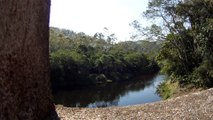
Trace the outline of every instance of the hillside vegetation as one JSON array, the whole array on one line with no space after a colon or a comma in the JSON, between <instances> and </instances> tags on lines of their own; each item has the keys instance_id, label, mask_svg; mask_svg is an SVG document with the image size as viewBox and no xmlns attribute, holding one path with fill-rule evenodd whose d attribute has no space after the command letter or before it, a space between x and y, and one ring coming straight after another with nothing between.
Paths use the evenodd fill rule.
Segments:
<instances>
[{"instance_id":1,"label":"hillside vegetation","mask_svg":"<svg viewBox=\"0 0 213 120\"><path fill-rule=\"evenodd\" d=\"M101 33L97 33L93 36L89 36L83 33L76 33L70 30L54 28L52 27L50 30L50 53L51 75L52 87L63 88L68 88L75 85L92 85L103 84L120 81L128 80L133 77L140 74L148 74L156 72L160 69L159 68L154 58L157 54L160 48L160 42L138 41L128 41L115 43L114 40L116 39L113 35L105 36Z\"/></svg>"}]
</instances>

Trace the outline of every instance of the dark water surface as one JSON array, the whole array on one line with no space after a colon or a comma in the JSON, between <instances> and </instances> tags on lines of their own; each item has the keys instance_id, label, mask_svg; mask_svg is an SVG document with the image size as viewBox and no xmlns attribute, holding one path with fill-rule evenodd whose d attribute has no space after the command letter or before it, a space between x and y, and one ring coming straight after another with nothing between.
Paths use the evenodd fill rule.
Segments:
<instances>
[{"instance_id":1,"label":"dark water surface","mask_svg":"<svg viewBox=\"0 0 213 120\"><path fill-rule=\"evenodd\" d=\"M109 83L108 85L104 86L100 86L87 88L70 90L58 91L54 94L55 105L56 104L61 104L65 106L72 107L98 107L119 106L123 106L141 104L159 101L162 99L154 92L156 92L156 88L160 82L162 82L165 78L165 76L160 74L156 74L152 75L143 75L133 79L127 82L115 83Z\"/></svg>"}]
</instances>

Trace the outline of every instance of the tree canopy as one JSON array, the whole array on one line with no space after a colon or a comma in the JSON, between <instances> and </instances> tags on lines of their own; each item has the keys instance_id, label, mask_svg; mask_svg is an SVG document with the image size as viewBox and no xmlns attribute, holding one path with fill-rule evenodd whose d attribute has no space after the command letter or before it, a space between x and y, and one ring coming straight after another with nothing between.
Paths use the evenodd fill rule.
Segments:
<instances>
[{"instance_id":1,"label":"tree canopy","mask_svg":"<svg viewBox=\"0 0 213 120\"><path fill-rule=\"evenodd\" d=\"M157 54L160 48L160 44L156 42L142 41L128 41L116 43L112 42L116 39L114 34L107 36L101 33L97 33L93 36L89 36L83 33L76 33L70 30L61 29L50 27L50 54L51 74L51 78L53 86L60 87L68 87L74 85L84 85L105 84L109 82L121 81L128 80L138 74L141 73L145 74L155 72L159 70L158 64L154 61L154 58Z\"/></svg>"},{"instance_id":2,"label":"tree canopy","mask_svg":"<svg viewBox=\"0 0 213 120\"><path fill-rule=\"evenodd\" d=\"M197 86L208 87L213 86L213 11L213 0L150 0L148 5L148 9L143 13L144 17L155 20L155 24L147 28L141 28L140 24L136 21L132 23L134 27L138 30L143 30L151 36L153 35L155 40L164 40L164 42L160 52L157 58L158 62L162 65L162 70L169 75L175 79L172 80L177 80L184 84L191 83ZM145 35L143 31L141 35Z\"/></svg>"}]
</instances>

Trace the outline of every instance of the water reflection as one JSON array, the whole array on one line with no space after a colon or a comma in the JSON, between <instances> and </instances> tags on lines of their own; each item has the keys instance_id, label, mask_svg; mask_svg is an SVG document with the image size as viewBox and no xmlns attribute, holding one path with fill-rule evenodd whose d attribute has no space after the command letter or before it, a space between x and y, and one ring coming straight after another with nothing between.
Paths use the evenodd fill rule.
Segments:
<instances>
[{"instance_id":1,"label":"water reflection","mask_svg":"<svg viewBox=\"0 0 213 120\"><path fill-rule=\"evenodd\" d=\"M146 75L140 76L129 81L124 82L120 83L111 83L105 86L101 86L93 87L88 88L63 91L57 91L54 95L54 99L56 104L61 104L65 106L72 107L101 107L116 106L120 106L136 104L158 101L161 99L156 93L155 95L156 86L164 79L163 75L154 74L156 75Z\"/></svg>"}]
</instances>

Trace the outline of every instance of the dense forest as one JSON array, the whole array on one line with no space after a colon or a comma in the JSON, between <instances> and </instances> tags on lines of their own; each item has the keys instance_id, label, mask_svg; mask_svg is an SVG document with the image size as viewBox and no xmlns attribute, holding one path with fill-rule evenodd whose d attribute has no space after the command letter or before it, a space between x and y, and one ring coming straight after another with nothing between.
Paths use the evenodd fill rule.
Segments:
<instances>
[{"instance_id":1,"label":"dense forest","mask_svg":"<svg viewBox=\"0 0 213 120\"><path fill-rule=\"evenodd\" d=\"M189 85L201 88L208 88L213 86L213 6L213 0L150 0L148 6L147 10L143 13L143 17L152 20L153 25L144 28L137 20L129 24L134 27L136 31L132 36L132 38L143 38L147 40L126 41L120 42L115 42L116 38L114 34L108 35L107 36L101 33L97 33L93 36L90 36L83 33L77 33L70 30L54 28L50 28L50 57L52 82L54 87L68 87L74 85L94 85L127 80L139 74L148 74L158 71L160 66L162 72L169 76L169 83L177 83L181 87ZM166 81L159 86L158 91L161 93L169 90L167 85L168 81Z\"/></svg>"},{"instance_id":2,"label":"dense forest","mask_svg":"<svg viewBox=\"0 0 213 120\"><path fill-rule=\"evenodd\" d=\"M156 42L142 41L129 41L114 43L115 38L114 34L107 36L101 33L97 33L93 36L90 36L83 33L77 33L70 30L62 29L51 27L50 30L50 54L51 74L52 86L55 88L68 88L75 85L91 85L104 84L108 83L128 80L136 75L141 74L148 74L156 72L160 69L154 59L158 52L160 48L160 41Z\"/></svg>"},{"instance_id":3,"label":"dense forest","mask_svg":"<svg viewBox=\"0 0 213 120\"><path fill-rule=\"evenodd\" d=\"M155 24L151 25L150 27L142 28L141 25L138 21L134 21L132 24L137 31L138 35L144 35L150 38L160 40L164 40L161 50L157 57L157 60L161 67L163 72L170 76L170 83L176 82L183 87L189 85L196 87L208 88L213 86L213 11L213 0L152 0L149 3L147 10L143 14L143 16L150 20L153 20ZM159 87L164 89L158 89L162 92L168 91L168 84L165 82Z\"/></svg>"}]
</instances>

